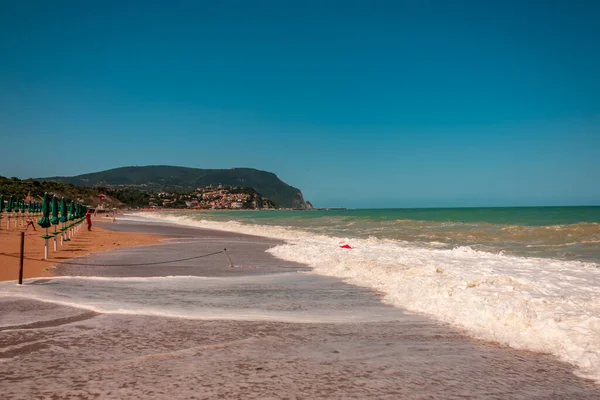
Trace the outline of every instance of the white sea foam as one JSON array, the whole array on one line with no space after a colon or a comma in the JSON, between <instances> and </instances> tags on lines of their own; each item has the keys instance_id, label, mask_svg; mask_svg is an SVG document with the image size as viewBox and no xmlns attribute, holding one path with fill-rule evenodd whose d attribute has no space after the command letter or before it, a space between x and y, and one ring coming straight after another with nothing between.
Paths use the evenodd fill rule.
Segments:
<instances>
[{"instance_id":1,"label":"white sea foam","mask_svg":"<svg viewBox=\"0 0 600 400\"><path fill-rule=\"evenodd\" d=\"M61 277L26 280L25 285L16 285L11 282L0 282L0 298L22 298L78 308L105 314L141 315L206 320L239 320L278 321L296 323L317 323L368 322L398 319L402 313L379 306L361 304L361 310L348 306L345 300L337 297L317 297L323 293L314 287L316 274L293 273L266 275L251 277L193 277L187 276L114 278L104 277ZM0 317L0 327L14 325L14 320ZM281 289L288 284L288 290ZM244 302L238 301L243 296Z\"/></svg>"},{"instance_id":2,"label":"white sea foam","mask_svg":"<svg viewBox=\"0 0 600 400\"><path fill-rule=\"evenodd\" d=\"M427 314L439 320L462 328L475 337L494 341L514 347L552 354L563 360L579 367L578 374L600 381L600 269L593 263L513 256L476 251L469 247L459 247L452 249L439 249L391 240L339 238L313 234L284 227L246 225L233 221L224 223L204 220L191 216L147 213L135 215L136 219L145 218L158 221L257 235L286 240L286 244L270 249L270 253L282 259L307 264L320 274L342 278L350 283L375 289L384 293L386 301L392 305ZM352 250L340 249L339 245L346 242L353 246Z\"/></svg>"}]
</instances>

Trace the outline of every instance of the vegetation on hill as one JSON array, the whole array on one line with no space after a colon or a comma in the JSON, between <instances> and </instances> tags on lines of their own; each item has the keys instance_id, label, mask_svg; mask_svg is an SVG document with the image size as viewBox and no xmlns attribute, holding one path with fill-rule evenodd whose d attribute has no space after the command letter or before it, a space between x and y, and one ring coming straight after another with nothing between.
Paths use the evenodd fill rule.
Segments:
<instances>
[{"instance_id":1,"label":"vegetation on hill","mask_svg":"<svg viewBox=\"0 0 600 400\"><path fill-rule=\"evenodd\" d=\"M270 209L275 208L275 204L250 187L241 187L209 186L191 191L157 191L141 190L124 187L113 188L103 187L81 187L71 184L51 181L45 182L32 179L21 180L17 178L6 178L0 176L0 194L7 200L9 196L14 196L19 199L41 201L45 192L70 200L75 200L91 207L97 207L102 204L105 208L125 207L138 208L156 207L169 208L222 209Z\"/></svg>"},{"instance_id":2,"label":"vegetation on hill","mask_svg":"<svg viewBox=\"0 0 600 400\"><path fill-rule=\"evenodd\" d=\"M70 177L58 177L36 178L41 181L52 181L90 187L105 187L109 189L136 189L150 192L167 191L192 192L197 188L213 185L221 185L231 187L251 187L275 204L281 208L310 208L305 201L300 190L287 184L279 179L274 173L248 168L216 169L202 169L172 166L130 166Z\"/></svg>"},{"instance_id":3,"label":"vegetation on hill","mask_svg":"<svg viewBox=\"0 0 600 400\"><path fill-rule=\"evenodd\" d=\"M0 176L0 193L6 200L7 196L15 196L20 199L24 199L28 196L32 197L37 201L43 201L44 191L59 197L64 197L68 200L76 200L87 205L97 206L103 202L98 196L99 192L97 188L79 187L71 184L55 182L44 182L32 179L21 180L17 178L8 178ZM118 207L124 204L112 196L104 200L106 207Z\"/></svg>"}]
</instances>

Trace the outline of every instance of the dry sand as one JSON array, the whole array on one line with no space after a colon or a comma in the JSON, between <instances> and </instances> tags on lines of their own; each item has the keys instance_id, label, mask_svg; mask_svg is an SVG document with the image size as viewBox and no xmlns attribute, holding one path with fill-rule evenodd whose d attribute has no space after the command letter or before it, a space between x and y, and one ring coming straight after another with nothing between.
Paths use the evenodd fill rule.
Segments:
<instances>
[{"instance_id":1,"label":"dry sand","mask_svg":"<svg viewBox=\"0 0 600 400\"><path fill-rule=\"evenodd\" d=\"M87 255L91 253L109 250L122 247L155 244L166 236L127 232L117 232L99 228L93 225L91 231L87 231L87 226L83 225L79 231L72 237L71 241L65 242L61 247L59 239L55 253L53 241L49 238L49 258L44 261L44 240L40 237L45 234L45 230L36 225L37 232L30 227L26 232L20 221L16 229L12 221L10 228L6 228L6 218L3 218L0 233L0 281L18 280L21 232L25 232L25 241L24 278L46 277L55 275L55 265L66 260ZM110 221L110 219L96 218L98 221L103 220Z\"/></svg>"}]
</instances>

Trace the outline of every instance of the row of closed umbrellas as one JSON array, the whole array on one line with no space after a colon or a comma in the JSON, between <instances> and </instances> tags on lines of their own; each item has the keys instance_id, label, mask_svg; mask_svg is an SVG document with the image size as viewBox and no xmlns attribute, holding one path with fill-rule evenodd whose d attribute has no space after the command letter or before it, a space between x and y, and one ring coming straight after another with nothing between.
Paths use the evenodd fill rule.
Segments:
<instances>
[{"instance_id":1,"label":"row of closed umbrellas","mask_svg":"<svg viewBox=\"0 0 600 400\"><path fill-rule=\"evenodd\" d=\"M42 216L38 223L42 228L47 228L53 225L57 225L61 222L65 222L84 217L88 208L82 204L71 201L68 206L63 196L60 200L55 196L51 196L45 192L43 202L27 202L17 199L13 196L9 197L5 204L2 194L0 197L0 213L6 212L9 213L23 213L27 212L32 213L40 213L41 211Z\"/></svg>"}]
</instances>

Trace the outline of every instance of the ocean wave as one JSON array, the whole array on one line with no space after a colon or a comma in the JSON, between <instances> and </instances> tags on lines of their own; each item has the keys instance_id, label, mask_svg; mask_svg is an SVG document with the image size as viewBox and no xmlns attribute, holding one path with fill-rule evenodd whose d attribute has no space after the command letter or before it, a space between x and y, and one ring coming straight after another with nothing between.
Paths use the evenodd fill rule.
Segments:
<instances>
[{"instance_id":1,"label":"ocean wave","mask_svg":"<svg viewBox=\"0 0 600 400\"><path fill-rule=\"evenodd\" d=\"M562 360L577 366L580 375L600 380L600 298L596 295L600 290L600 270L595 263L534 257L519 257L499 252L479 251L468 245L458 245L448 249L437 248L407 241L374 238L338 237L285 227L216 222L187 215L152 214L148 217L184 225L197 226L282 239L288 242L267 251L284 260L307 264L320 274L342 278L350 283L375 289L383 293L385 301L393 305L429 315L441 321L452 324L465 330L475 337L494 341L514 347L553 354ZM522 229L549 232L566 229L587 231L598 224L584 223L575 228L569 226L509 228L515 231ZM354 249L348 250L339 248L340 243L349 243Z\"/></svg>"}]
</instances>

